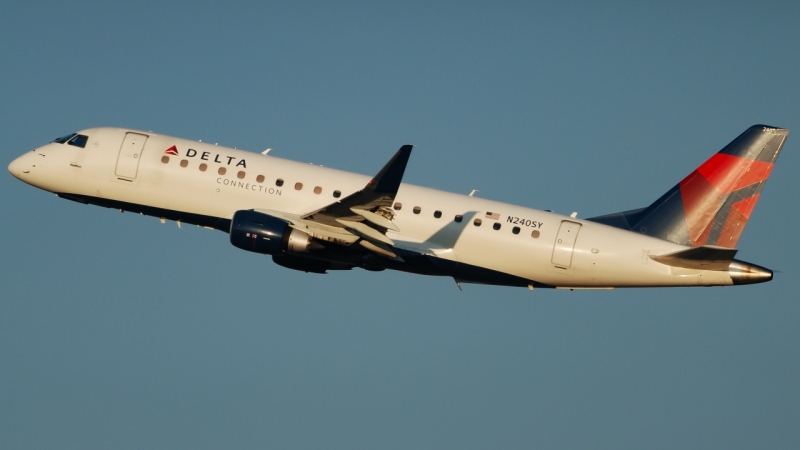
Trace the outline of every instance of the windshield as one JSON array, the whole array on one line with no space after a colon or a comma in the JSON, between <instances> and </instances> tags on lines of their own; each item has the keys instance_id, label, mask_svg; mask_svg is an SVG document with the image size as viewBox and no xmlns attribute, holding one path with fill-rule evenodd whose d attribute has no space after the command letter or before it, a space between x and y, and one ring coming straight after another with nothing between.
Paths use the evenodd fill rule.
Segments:
<instances>
[{"instance_id":1,"label":"windshield","mask_svg":"<svg viewBox=\"0 0 800 450\"><path fill-rule=\"evenodd\" d=\"M71 140L69 140L68 144L82 148L85 148L88 139L89 138L85 135L76 134Z\"/></svg>"},{"instance_id":2,"label":"windshield","mask_svg":"<svg viewBox=\"0 0 800 450\"><path fill-rule=\"evenodd\" d=\"M58 143L62 144L68 141L72 138L76 136L77 133L73 133L66 136L61 137L57 138L52 142L57 143Z\"/></svg>"}]
</instances>

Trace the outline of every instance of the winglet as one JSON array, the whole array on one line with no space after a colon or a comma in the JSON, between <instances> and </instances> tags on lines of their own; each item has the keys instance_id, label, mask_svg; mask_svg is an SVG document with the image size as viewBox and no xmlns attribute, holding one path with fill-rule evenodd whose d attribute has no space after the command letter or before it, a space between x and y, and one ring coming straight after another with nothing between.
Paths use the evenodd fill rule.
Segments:
<instances>
[{"instance_id":1,"label":"winglet","mask_svg":"<svg viewBox=\"0 0 800 450\"><path fill-rule=\"evenodd\" d=\"M389 208L393 203L399 189L413 145L403 145L375 176L368 182L364 188L318 210L304 214L301 218L315 221L332 227L343 227L336 219L345 219L355 223L366 219L366 223L373 223L380 227L394 230L397 226L389 226L370 213L384 207L388 213L386 219L391 221L392 214Z\"/></svg>"},{"instance_id":2,"label":"winglet","mask_svg":"<svg viewBox=\"0 0 800 450\"><path fill-rule=\"evenodd\" d=\"M377 193L384 194L396 194L398 190L402 180L406 166L408 162L413 145L403 145L397 152L368 184L365 190L371 190Z\"/></svg>"}]
</instances>

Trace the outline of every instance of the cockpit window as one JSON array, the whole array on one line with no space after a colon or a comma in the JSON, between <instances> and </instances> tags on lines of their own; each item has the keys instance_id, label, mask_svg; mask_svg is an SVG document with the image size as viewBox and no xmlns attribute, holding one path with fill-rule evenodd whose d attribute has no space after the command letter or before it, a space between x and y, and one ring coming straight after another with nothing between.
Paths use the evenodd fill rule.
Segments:
<instances>
[{"instance_id":1,"label":"cockpit window","mask_svg":"<svg viewBox=\"0 0 800 450\"><path fill-rule=\"evenodd\" d=\"M62 144L68 141L77 135L77 133L73 133L66 136L60 137L54 140L53 142Z\"/></svg>"},{"instance_id":2,"label":"cockpit window","mask_svg":"<svg viewBox=\"0 0 800 450\"><path fill-rule=\"evenodd\" d=\"M85 148L86 144L88 140L88 136L84 135L77 134L70 140L69 140L68 144L82 148Z\"/></svg>"}]
</instances>

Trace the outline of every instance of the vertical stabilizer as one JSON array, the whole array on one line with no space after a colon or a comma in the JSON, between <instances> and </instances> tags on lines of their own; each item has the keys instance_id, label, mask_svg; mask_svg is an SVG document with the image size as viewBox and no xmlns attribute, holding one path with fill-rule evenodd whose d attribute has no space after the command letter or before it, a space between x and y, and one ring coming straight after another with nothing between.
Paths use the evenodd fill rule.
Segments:
<instances>
[{"instance_id":1,"label":"vertical stabilizer","mask_svg":"<svg viewBox=\"0 0 800 450\"><path fill-rule=\"evenodd\" d=\"M755 206L790 130L755 124L722 149L647 208L589 219L627 229L681 244L694 246L711 245L734 249Z\"/></svg>"}]
</instances>

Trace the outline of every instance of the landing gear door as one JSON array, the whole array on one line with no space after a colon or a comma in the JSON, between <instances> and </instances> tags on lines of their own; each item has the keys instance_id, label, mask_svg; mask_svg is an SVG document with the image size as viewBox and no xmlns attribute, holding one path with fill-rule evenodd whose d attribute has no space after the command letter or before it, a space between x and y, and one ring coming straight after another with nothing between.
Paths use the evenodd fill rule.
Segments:
<instances>
[{"instance_id":1,"label":"landing gear door","mask_svg":"<svg viewBox=\"0 0 800 450\"><path fill-rule=\"evenodd\" d=\"M569 221L562 221L561 225L558 232L554 246L551 262L558 268L566 269L571 266L574 248L578 234L581 228L581 224Z\"/></svg>"},{"instance_id":2,"label":"landing gear door","mask_svg":"<svg viewBox=\"0 0 800 450\"><path fill-rule=\"evenodd\" d=\"M121 146L116 166L115 174L121 179L132 180L136 178L138 169L139 162L143 148L148 136L142 134L129 132L126 135Z\"/></svg>"}]
</instances>

